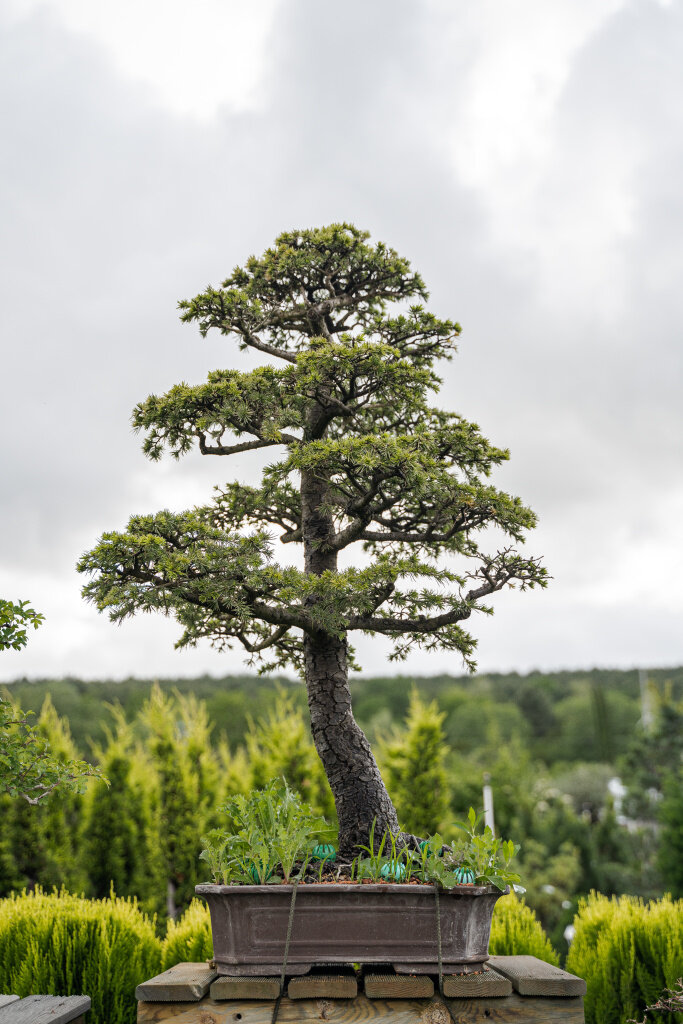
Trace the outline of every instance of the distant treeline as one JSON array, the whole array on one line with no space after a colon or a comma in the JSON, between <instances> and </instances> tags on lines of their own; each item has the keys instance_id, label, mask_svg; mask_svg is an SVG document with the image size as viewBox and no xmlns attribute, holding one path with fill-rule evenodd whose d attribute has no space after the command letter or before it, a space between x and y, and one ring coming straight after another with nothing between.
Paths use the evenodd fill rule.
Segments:
<instances>
[{"instance_id":1,"label":"distant treeline","mask_svg":"<svg viewBox=\"0 0 683 1024\"><path fill-rule=\"evenodd\" d=\"M512 735L523 741L532 757L548 765L578 761L612 763L627 751L642 714L639 674L637 670L593 669L586 671L495 673L485 675L358 677L351 680L355 717L373 740L404 720L409 706L411 689L417 686L424 699L435 700L445 714L444 731L448 745L466 754L482 746L494 730L505 740ZM39 712L48 693L58 714L68 720L73 741L83 756L88 756L93 744L102 745L109 719L107 704L120 704L127 720L132 721L145 703L155 682L167 693L191 694L206 703L214 743L225 737L232 748L243 741L250 718L256 717L272 702L275 688L283 687L303 710L307 704L303 684L283 676L258 676L245 674L216 677L206 675L190 678L103 680L85 681L71 676L57 679L19 679L6 685L13 698L25 708ZM669 691L674 703L683 698L683 667L649 670L646 677L657 692Z\"/></svg>"}]
</instances>

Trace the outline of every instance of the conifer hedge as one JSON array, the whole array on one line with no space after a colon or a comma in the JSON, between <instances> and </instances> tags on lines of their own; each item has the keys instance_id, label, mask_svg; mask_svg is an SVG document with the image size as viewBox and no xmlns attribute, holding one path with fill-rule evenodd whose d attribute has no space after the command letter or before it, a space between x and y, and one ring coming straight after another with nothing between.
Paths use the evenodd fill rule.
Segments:
<instances>
[{"instance_id":1,"label":"conifer hedge","mask_svg":"<svg viewBox=\"0 0 683 1024\"><path fill-rule=\"evenodd\" d=\"M159 973L161 960L161 941L156 937L153 922L142 913L134 900L115 898L90 901L61 891L48 894L37 888L35 892L13 895L0 901L0 992L16 994L22 997L32 994L88 994L93 1002L88 1017L90 1024L134 1024L136 1017L135 987L141 982Z\"/></svg>"},{"instance_id":2,"label":"conifer hedge","mask_svg":"<svg viewBox=\"0 0 683 1024\"><path fill-rule=\"evenodd\" d=\"M166 936L162 946L162 970L166 970L178 963L187 962L200 962L213 958L213 947L209 912L205 903L195 899L179 921L168 920Z\"/></svg>"},{"instance_id":3,"label":"conifer hedge","mask_svg":"<svg viewBox=\"0 0 683 1024\"><path fill-rule=\"evenodd\" d=\"M559 959L534 911L512 893L496 901L493 915L489 949L490 955L518 955L527 954L554 965L559 966Z\"/></svg>"},{"instance_id":4,"label":"conifer hedge","mask_svg":"<svg viewBox=\"0 0 683 1024\"><path fill-rule=\"evenodd\" d=\"M630 1019L642 1020L645 1007L654 1003L666 988L672 988L683 972L683 900L673 901L670 896L647 904L639 898L629 896L607 897L593 891L589 897L581 900L575 922L576 931L567 960L567 970L586 979L585 1016L586 1024L623 1024ZM657 1014L657 1024L674 1024L674 1014Z\"/></svg>"}]
</instances>

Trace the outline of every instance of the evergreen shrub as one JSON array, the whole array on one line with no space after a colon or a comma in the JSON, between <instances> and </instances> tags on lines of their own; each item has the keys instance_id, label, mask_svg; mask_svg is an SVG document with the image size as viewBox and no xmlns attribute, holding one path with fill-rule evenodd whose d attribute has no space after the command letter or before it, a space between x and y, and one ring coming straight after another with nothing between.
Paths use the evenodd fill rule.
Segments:
<instances>
[{"instance_id":1,"label":"evergreen shrub","mask_svg":"<svg viewBox=\"0 0 683 1024\"><path fill-rule=\"evenodd\" d=\"M575 922L576 931L567 960L567 970L586 979L585 1024L623 1024L630 1019L642 1020L645 1007L656 1002L665 988L673 988L683 969L683 901L673 901L670 896L648 903L631 896L607 897L593 891L590 896L581 900ZM657 1014L657 1024L674 1024L674 1014Z\"/></svg>"},{"instance_id":2,"label":"evergreen shrub","mask_svg":"<svg viewBox=\"0 0 683 1024\"><path fill-rule=\"evenodd\" d=\"M161 958L161 969L165 971L177 963L186 962L199 962L213 959L213 948L209 910L205 903L195 899L182 917L176 921L168 920L167 933L162 945Z\"/></svg>"},{"instance_id":3,"label":"evergreen shrub","mask_svg":"<svg viewBox=\"0 0 683 1024\"><path fill-rule=\"evenodd\" d=\"M154 923L141 912L135 900L116 898L89 900L61 891L48 894L38 889L0 900L0 991L19 995L44 994L64 995L85 994L91 996L92 1008L88 1016L89 1024L134 1024L136 1017L135 987L160 972L161 944L155 934Z\"/></svg>"},{"instance_id":4,"label":"evergreen shrub","mask_svg":"<svg viewBox=\"0 0 683 1024\"><path fill-rule=\"evenodd\" d=\"M527 954L554 965L559 966L559 956L553 948L533 910L511 892L496 902L493 915L489 949L490 955L518 955Z\"/></svg>"},{"instance_id":5,"label":"evergreen shrub","mask_svg":"<svg viewBox=\"0 0 683 1024\"><path fill-rule=\"evenodd\" d=\"M436 699L427 704L415 688L411 693L410 703L403 729L395 728L392 735L379 742L379 758L383 776L393 797L401 825L409 832L419 835L430 835L443 829L449 816L450 790L445 765L449 752L442 725L447 713L439 711Z\"/></svg>"}]
</instances>

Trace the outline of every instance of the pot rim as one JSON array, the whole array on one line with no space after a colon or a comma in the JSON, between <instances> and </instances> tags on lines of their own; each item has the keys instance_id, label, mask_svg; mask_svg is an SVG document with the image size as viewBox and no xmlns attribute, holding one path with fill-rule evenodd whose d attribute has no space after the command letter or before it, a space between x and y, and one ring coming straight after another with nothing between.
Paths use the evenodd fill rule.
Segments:
<instances>
[{"instance_id":1,"label":"pot rim","mask_svg":"<svg viewBox=\"0 0 683 1024\"><path fill-rule=\"evenodd\" d=\"M325 893L365 893L372 894L387 893L414 894L418 896L434 896L435 888L432 884L390 883L352 883L348 882L328 883L307 883L299 885L297 892L319 895ZM276 892L292 894L293 884L284 882L264 885L243 884L232 884L228 885L209 883L202 883L195 886L195 894L200 895L225 895L229 894L256 895ZM446 898L450 896L475 896L491 894L502 896L510 893L509 885L502 891L495 886L475 885L457 885L450 889L439 889L439 896Z\"/></svg>"}]
</instances>

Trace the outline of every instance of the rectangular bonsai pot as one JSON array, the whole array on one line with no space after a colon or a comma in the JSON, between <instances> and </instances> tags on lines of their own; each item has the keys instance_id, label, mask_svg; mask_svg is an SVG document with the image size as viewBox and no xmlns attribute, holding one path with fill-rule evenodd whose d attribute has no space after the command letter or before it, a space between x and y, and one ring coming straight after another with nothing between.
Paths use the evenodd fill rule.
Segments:
<instances>
[{"instance_id":1,"label":"rectangular bonsai pot","mask_svg":"<svg viewBox=\"0 0 683 1024\"><path fill-rule=\"evenodd\" d=\"M418 884L306 884L298 886L287 964L287 974L304 974L315 964L353 963L391 963L399 973L435 973L438 969L436 901L434 886ZM215 962L219 975L252 975L279 974L282 967L293 885L227 885L197 884L195 892L206 899L210 908ZM439 893L443 973L464 973L479 969L487 959L492 915L495 903L503 893L494 887L463 885Z\"/></svg>"}]
</instances>

